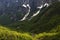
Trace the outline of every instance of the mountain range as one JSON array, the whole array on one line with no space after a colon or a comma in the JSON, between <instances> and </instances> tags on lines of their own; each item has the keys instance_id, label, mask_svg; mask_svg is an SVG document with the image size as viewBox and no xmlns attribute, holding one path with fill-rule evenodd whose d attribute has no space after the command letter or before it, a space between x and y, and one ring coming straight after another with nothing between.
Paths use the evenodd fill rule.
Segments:
<instances>
[{"instance_id":1,"label":"mountain range","mask_svg":"<svg viewBox=\"0 0 60 40\"><path fill-rule=\"evenodd\" d=\"M32 15L33 16L38 10L41 10L36 7L42 7L40 6L46 4L44 3L50 4L56 1L57 0L37 0L39 1L35 0L0 0L0 20L1 24L7 24L5 23L10 24L12 22L18 21L25 18L22 17L25 17L26 14L27 16L26 15L27 18L25 19L30 19ZM28 4L29 6L28 5L27 7L22 6L25 5L26 6ZM30 12L28 11L30 10L31 11ZM28 15L27 14L28 12L29 14ZM30 6L30 9L29 8L29 7ZM4 20L5 20L5 21L4 22ZM8 21L10 22L7 22Z\"/></svg>"},{"instance_id":2,"label":"mountain range","mask_svg":"<svg viewBox=\"0 0 60 40\"><path fill-rule=\"evenodd\" d=\"M5 10L5 12L4 12L1 10L1 12L3 12L4 14L3 15L0 15L0 40L60 40L60 2L59 1L55 1L51 3L45 3L42 5L41 6L36 6L36 7L34 6L34 7L31 7L30 4L24 4L25 1L23 2L22 6L20 6L22 9L19 10L22 10L23 9L23 11L20 12L20 11L16 13L17 10L16 11L14 7L17 7L11 4L13 7L11 8L11 6L10 7L9 6L7 11ZM15 12L15 13L10 13L11 12L11 9L14 9L12 12ZM25 12L26 12L26 10L27 10L27 13L24 13L22 14L23 11L25 10ZM13 1L13 3L18 2L18 1ZM35 6L35 3L36 1L33 2L32 3L34 3ZM24 14L24 16L20 16ZM29 3L28 1L27 3ZM32 6L33 4L31 4ZM31 8L33 8L32 10ZM16 15L18 16L16 17ZM22 20L19 20L22 19ZM33 15L31 16L31 15ZM1 0L2 1L2 0ZM31 0L30 1L31 1ZM35 8L34 7L35 7ZM37 8L36 7L37 7ZM19 8L18 8L19 9ZM27 9L28 9L28 10ZM9 11L10 10L10 11ZM6 13L5 13L6 12ZM21 18L20 18L21 17Z\"/></svg>"}]
</instances>

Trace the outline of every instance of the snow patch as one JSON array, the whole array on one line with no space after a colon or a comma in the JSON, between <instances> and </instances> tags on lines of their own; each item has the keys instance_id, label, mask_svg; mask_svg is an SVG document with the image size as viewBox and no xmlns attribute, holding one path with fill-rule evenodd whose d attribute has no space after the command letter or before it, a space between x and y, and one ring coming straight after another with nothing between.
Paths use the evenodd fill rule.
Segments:
<instances>
[{"instance_id":1,"label":"snow patch","mask_svg":"<svg viewBox=\"0 0 60 40\"><path fill-rule=\"evenodd\" d=\"M47 2L46 4L45 2L44 7L47 6L48 8L49 4Z\"/></svg>"},{"instance_id":2,"label":"snow patch","mask_svg":"<svg viewBox=\"0 0 60 40\"><path fill-rule=\"evenodd\" d=\"M50 4L46 3L45 4L38 7L36 8L40 9L34 14L33 14L29 20L30 20L35 16L37 16L40 12L41 9L46 6L47 8L49 5ZM31 8L30 8L29 4L25 5L26 4L21 5L26 8L29 8L28 13L19 21L24 21L27 17L29 15L30 11Z\"/></svg>"},{"instance_id":3,"label":"snow patch","mask_svg":"<svg viewBox=\"0 0 60 40\"><path fill-rule=\"evenodd\" d=\"M41 8L43 8L43 5L39 6L41 7L36 7L40 9L34 14L33 14L32 18L33 17L39 14Z\"/></svg>"},{"instance_id":4,"label":"snow patch","mask_svg":"<svg viewBox=\"0 0 60 40\"><path fill-rule=\"evenodd\" d=\"M29 9L27 13L20 21L24 21L29 14L30 12L30 7L28 3L27 5L25 6L29 8Z\"/></svg>"},{"instance_id":5,"label":"snow patch","mask_svg":"<svg viewBox=\"0 0 60 40\"><path fill-rule=\"evenodd\" d=\"M26 8L27 8L27 7L24 3L22 6Z\"/></svg>"},{"instance_id":6,"label":"snow patch","mask_svg":"<svg viewBox=\"0 0 60 40\"><path fill-rule=\"evenodd\" d=\"M39 6L41 7L36 7L39 9L43 8L43 5Z\"/></svg>"},{"instance_id":7,"label":"snow patch","mask_svg":"<svg viewBox=\"0 0 60 40\"><path fill-rule=\"evenodd\" d=\"M34 14L32 15L34 16L30 16L32 17L28 20L30 20L34 17L38 15L41 9L46 6L47 7L50 5L48 3L44 3L46 4L39 6L41 7L37 7L39 10Z\"/></svg>"},{"instance_id":8,"label":"snow patch","mask_svg":"<svg viewBox=\"0 0 60 40\"><path fill-rule=\"evenodd\" d=\"M39 10L34 14L33 14L32 18L33 17L39 14L40 10Z\"/></svg>"}]
</instances>

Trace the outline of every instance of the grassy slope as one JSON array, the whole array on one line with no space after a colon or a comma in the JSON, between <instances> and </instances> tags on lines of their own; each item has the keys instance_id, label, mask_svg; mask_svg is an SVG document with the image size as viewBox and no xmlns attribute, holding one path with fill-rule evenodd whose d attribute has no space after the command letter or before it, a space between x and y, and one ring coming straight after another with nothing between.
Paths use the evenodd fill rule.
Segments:
<instances>
[{"instance_id":1,"label":"grassy slope","mask_svg":"<svg viewBox=\"0 0 60 40\"><path fill-rule=\"evenodd\" d=\"M27 33L19 33L15 31L13 31L5 27L1 26L0 27L0 40L32 40L32 36L31 36Z\"/></svg>"},{"instance_id":2,"label":"grassy slope","mask_svg":"<svg viewBox=\"0 0 60 40\"><path fill-rule=\"evenodd\" d=\"M44 33L37 34L33 35L35 34L31 35L28 33L24 33L13 31L12 30L2 26L0 26L0 40L51 40L55 39L56 40L60 40L59 34L60 35L59 33L48 33L44 32Z\"/></svg>"}]
</instances>

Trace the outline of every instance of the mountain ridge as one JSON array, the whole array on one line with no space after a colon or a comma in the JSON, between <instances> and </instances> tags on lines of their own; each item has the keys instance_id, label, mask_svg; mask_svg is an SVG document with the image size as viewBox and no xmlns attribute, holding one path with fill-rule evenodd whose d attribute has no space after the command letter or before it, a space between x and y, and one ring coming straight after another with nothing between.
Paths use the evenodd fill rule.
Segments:
<instances>
[{"instance_id":1,"label":"mountain ridge","mask_svg":"<svg viewBox=\"0 0 60 40\"><path fill-rule=\"evenodd\" d=\"M60 20L60 11L59 11L60 9L59 8L60 8L59 4L60 5L60 2L55 4L55 3L51 5L48 8L46 7L43 8L43 10L41 10L41 12L37 16L33 17L31 20L26 20L21 22L21 21L18 21L16 23L15 22L7 26L13 27L13 28L16 27L16 30L23 30L23 31L33 32L33 33L45 32L45 31L47 32L49 31L52 29L56 26L60 24L60 21L59 20ZM41 29L42 31L40 31ZM56 6L56 7L55 6ZM51 26L51 27L50 26ZM37 28L36 28L37 27ZM50 27L50 28L49 28ZM25 30L26 29L26 30Z\"/></svg>"}]
</instances>

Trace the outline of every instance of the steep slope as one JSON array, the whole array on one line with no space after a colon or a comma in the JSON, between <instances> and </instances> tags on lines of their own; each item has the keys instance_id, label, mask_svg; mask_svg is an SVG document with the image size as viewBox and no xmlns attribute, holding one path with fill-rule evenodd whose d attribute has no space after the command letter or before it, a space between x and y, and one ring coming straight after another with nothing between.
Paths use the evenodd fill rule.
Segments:
<instances>
[{"instance_id":1,"label":"steep slope","mask_svg":"<svg viewBox=\"0 0 60 40\"><path fill-rule=\"evenodd\" d=\"M0 26L0 40L60 40L60 2L54 3L47 8L45 7L44 8L42 8L41 12L39 13L39 15L36 16L30 20L26 20L21 22L21 21L17 21L9 25L4 25L4 26L7 26L7 28L5 27ZM26 33L24 34L24 32L28 32L27 34ZM23 32L23 33L20 33L20 32ZM36 34L37 32L38 34ZM13 30L14 30L14 31ZM18 32L17 32L18 31ZM29 33L29 34L28 33Z\"/></svg>"},{"instance_id":2,"label":"steep slope","mask_svg":"<svg viewBox=\"0 0 60 40\"><path fill-rule=\"evenodd\" d=\"M6 24L4 25L14 23L11 21L15 21L14 22L22 19L27 12L28 12L29 8L28 7L26 8L22 6L23 4L27 5L28 3L30 7L31 7L29 15L27 18L28 19L35 13L36 13L37 10L40 10L36 8L39 7L40 7L40 6L45 4L46 3L52 4L51 3L59 0L0 0L0 20L1 18L0 22L1 22L3 23L0 23L1 24ZM7 20L3 22L3 19L5 20ZM11 22L6 22L9 21ZM6 18L7 19L5 19L5 18Z\"/></svg>"},{"instance_id":3,"label":"steep slope","mask_svg":"<svg viewBox=\"0 0 60 40\"><path fill-rule=\"evenodd\" d=\"M44 7L39 14L40 15L38 15L30 20L31 21L27 20L23 21L24 22L19 22L19 21L15 23L13 23L9 25L7 25L13 28L16 28L16 30L29 31L27 32L37 33L44 32L48 32L53 29L57 27L59 24L60 26L60 10L59 12L60 8L60 2L56 2L58 3L54 3L48 7L49 8Z\"/></svg>"},{"instance_id":4,"label":"steep slope","mask_svg":"<svg viewBox=\"0 0 60 40\"><path fill-rule=\"evenodd\" d=\"M47 7L49 8L44 10L46 11L42 10L42 12L39 12L41 13L29 22L31 22L33 23L33 27L32 25L33 29L35 28L36 29L34 30L38 30L36 32L41 30L44 31L48 31L55 27L56 26L60 24L60 20L59 22L60 18L60 10L59 12L60 8L60 3L55 3L49 7ZM38 28L36 28L34 27L36 27ZM32 20L33 20L34 21L32 21Z\"/></svg>"},{"instance_id":5,"label":"steep slope","mask_svg":"<svg viewBox=\"0 0 60 40\"><path fill-rule=\"evenodd\" d=\"M31 35L30 35L27 33L19 33L15 31L12 31L11 29L1 26L0 27L0 40L33 40Z\"/></svg>"},{"instance_id":6,"label":"steep slope","mask_svg":"<svg viewBox=\"0 0 60 40\"><path fill-rule=\"evenodd\" d=\"M32 35L29 33L23 33L15 31L12 30L6 27L2 26L0 26L0 40L51 40L55 39L56 40L60 40L59 34L60 36L60 34L56 32L57 33L45 33L47 32L36 34Z\"/></svg>"}]
</instances>

